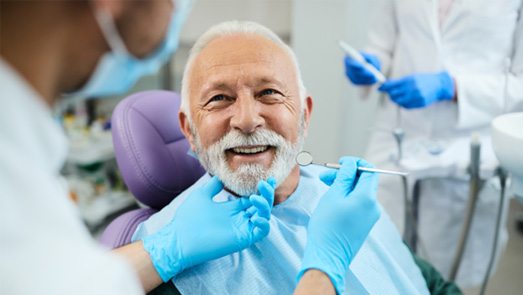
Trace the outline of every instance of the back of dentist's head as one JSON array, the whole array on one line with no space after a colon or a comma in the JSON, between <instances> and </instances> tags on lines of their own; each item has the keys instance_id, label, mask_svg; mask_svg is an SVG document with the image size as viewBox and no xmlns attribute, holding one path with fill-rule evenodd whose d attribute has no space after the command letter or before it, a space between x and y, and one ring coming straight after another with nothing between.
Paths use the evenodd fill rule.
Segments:
<instances>
[{"instance_id":1,"label":"back of dentist's head","mask_svg":"<svg viewBox=\"0 0 523 295\"><path fill-rule=\"evenodd\" d=\"M0 36L0 53L2 60L25 79L29 84L49 105L53 105L61 94L65 93L80 99L122 94L128 91L141 76L155 73L170 57L177 48L180 30L191 8L191 0L155 0L139 1L117 0L58 0L56 1L1 1L0 16L0 25L2 29Z\"/></svg>"},{"instance_id":2,"label":"back of dentist's head","mask_svg":"<svg viewBox=\"0 0 523 295\"><path fill-rule=\"evenodd\" d=\"M95 17L102 33L106 41L110 48L99 60L95 69L89 80L80 88L69 95L84 98L122 94L129 90L141 77L156 73L162 65L166 63L171 56L177 49L179 42L179 35L182 27L191 9L191 0L171 0L172 7L170 19L161 42L153 51L148 53L145 57L138 57L132 54L118 30L117 24L106 10L102 9L98 9L94 10ZM153 34L154 30L143 31L149 34ZM141 41L150 39L143 36Z\"/></svg>"}]
</instances>

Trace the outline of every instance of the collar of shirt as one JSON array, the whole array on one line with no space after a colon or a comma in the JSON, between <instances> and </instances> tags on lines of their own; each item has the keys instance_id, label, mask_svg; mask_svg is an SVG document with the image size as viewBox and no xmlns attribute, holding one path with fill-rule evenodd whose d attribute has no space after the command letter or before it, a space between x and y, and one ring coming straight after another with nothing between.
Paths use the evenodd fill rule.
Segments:
<instances>
[{"instance_id":1,"label":"collar of shirt","mask_svg":"<svg viewBox=\"0 0 523 295\"><path fill-rule=\"evenodd\" d=\"M68 149L67 140L62 129L52 115L51 109L34 89L6 62L0 58L0 96L2 100L2 106L0 110L0 151L4 152L3 156L11 154L24 156L33 162L35 169L46 169L49 173L57 174L64 164Z\"/></svg>"}]
</instances>

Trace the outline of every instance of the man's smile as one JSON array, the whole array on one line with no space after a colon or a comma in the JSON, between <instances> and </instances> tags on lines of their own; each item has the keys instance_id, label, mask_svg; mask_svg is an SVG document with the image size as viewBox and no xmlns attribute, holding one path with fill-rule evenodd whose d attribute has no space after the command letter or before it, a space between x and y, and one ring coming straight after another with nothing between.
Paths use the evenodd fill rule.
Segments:
<instances>
[{"instance_id":1,"label":"man's smile","mask_svg":"<svg viewBox=\"0 0 523 295\"><path fill-rule=\"evenodd\" d=\"M276 149L276 147L268 145L254 145L250 146L240 146L228 149L225 152L227 158L231 168L236 169L239 165L251 163L254 164L261 164L268 168L272 162Z\"/></svg>"},{"instance_id":2,"label":"man's smile","mask_svg":"<svg viewBox=\"0 0 523 295\"><path fill-rule=\"evenodd\" d=\"M238 154L255 154L263 152L265 152L271 146L265 145L258 145L254 146L241 146L230 149L228 150Z\"/></svg>"}]
</instances>

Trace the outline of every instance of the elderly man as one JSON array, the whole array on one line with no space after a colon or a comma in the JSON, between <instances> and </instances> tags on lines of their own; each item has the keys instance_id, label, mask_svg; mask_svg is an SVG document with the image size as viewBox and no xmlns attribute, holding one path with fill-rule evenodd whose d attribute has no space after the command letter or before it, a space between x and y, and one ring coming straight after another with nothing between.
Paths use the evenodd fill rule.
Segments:
<instances>
[{"instance_id":1,"label":"elderly man","mask_svg":"<svg viewBox=\"0 0 523 295\"><path fill-rule=\"evenodd\" d=\"M258 181L273 177L276 183L275 202L270 221L270 232L268 236L247 249L187 269L172 279L176 287L182 294L291 294L295 286L307 237L307 226L311 215L328 186L318 179L318 175L327 169L316 167L299 168L294 161L302 146L306 136L312 109L312 98L306 94L294 53L274 33L262 26L251 22L226 22L211 28L194 45L186 67L182 88L182 105L179 117L183 131L196 155L208 172L200 180L161 211L139 226L133 240L146 238L160 229L172 218L191 191L211 181L211 175L217 176L226 187L215 196L215 201L224 201L256 194ZM346 279L347 289L354 293L389 294L427 294L428 290L424 278L388 217L384 213L351 263Z\"/></svg>"}]
</instances>

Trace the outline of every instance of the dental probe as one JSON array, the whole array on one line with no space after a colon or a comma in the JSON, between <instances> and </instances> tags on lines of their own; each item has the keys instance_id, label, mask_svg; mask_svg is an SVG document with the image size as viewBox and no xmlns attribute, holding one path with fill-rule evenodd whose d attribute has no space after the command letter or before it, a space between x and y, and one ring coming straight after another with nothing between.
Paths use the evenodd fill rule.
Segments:
<instances>
[{"instance_id":1,"label":"dental probe","mask_svg":"<svg viewBox=\"0 0 523 295\"><path fill-rule=\"evenodd\" d=\"M330 168L336 169L340 169L342 165L335 163L314 163L312 155L306 151L301 151L296 157L296 161L298 165L303 166L307 166L311 164L319 165ZM404 172L389 170L375 168L361 167L357 167L357 170L363 172L368 172L386 174L403 176L407 176L409 174L406 172Z\"/></svg>"},{"instance_id":2,"label":"dental probe","mask_svg":"<svg viewBox=\"0 0 523 295\"><path fill-rule=\"evenodd\" d=\"M408 174L409 173L405 172L389 170L375 168L361 167L357 167L357 171L368 172L378 173L385 174L396 175L403 176L407 176ZM335 163L321 163L323 164L318 164L329 168L337 169L340 169L342 165Z\"/></svg>"}]
</instances>

